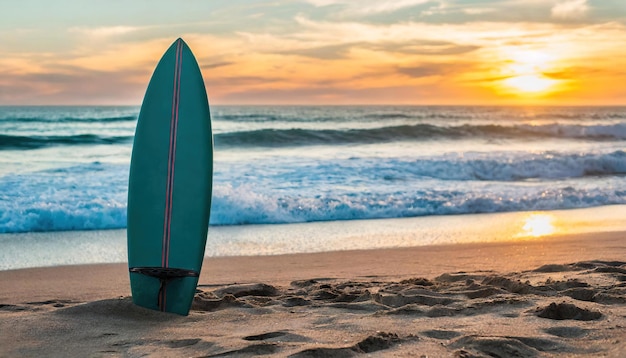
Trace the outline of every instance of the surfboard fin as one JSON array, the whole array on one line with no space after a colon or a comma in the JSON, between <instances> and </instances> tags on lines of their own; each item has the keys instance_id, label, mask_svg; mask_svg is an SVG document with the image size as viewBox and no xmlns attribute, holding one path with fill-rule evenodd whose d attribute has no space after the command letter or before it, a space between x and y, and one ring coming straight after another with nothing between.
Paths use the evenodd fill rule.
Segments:
<instances>
[{"instance_id":1,"label":"surfboard fin","mask_svg":"<svg viewBox=\"0 0 626 358\"><path fill-rule=\"evenodd\" d=\"M173 280L185 277L199 277L199 272L186 269L158 267L133 267L128 269L130 273L136 273L159 279L160 283L157 299L157 306L164 310L161 304L161 298L168 283Z\"/></svg>"}]
</instances>

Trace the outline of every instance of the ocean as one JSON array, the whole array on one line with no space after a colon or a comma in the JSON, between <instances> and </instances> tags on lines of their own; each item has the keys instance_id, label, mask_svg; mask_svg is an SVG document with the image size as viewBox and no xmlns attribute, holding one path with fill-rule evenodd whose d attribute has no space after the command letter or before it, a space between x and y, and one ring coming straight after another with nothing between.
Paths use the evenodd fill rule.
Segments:
<instances>
[{"instance_id":1,"label":"ocean","mask_svg":"<svg viewBox=\"0 0 626 358\"><path fill-rule=\"evenodd\" d=\"M210 232L223 236L221 244L229 244L232 230L269 225L321 222L354 224L360 220L429 217L445 218L451 215L564 210L626 204L626 107L355 106L213 106L211 110L215 145L214 184ZM133 136L139 108L106 106L56 107L6 107L0 108L0 245L10 245L19 253L25 234L45 232L122 229L126 227L127 182ZM249 245L251 252L282 253L280 249L272 250L271 238L264 244ZM232 249L208 254L247 254L246 249ZM3 263L0 256L0 269L16 267ZM91 233L82 237L109 236ZM330 249L336 246L319 244L321 248Z\"/></svg>"}]
</instances>

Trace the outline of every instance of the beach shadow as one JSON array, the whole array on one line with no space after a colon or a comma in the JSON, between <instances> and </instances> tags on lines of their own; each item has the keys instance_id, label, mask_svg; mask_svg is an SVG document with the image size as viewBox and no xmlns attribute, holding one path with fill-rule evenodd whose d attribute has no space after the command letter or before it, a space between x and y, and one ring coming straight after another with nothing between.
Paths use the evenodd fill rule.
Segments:
<instances>
[{"instance_id":1,"label":"beach shadow","mask_svg":"<svg viewBox=\"0 0 626 358\"><path fill-rule=\"evenodd\" d=\"M113 322L117 321L122 322L132 322L143 323L154 322L156 323L174 321L183 319L184 317L175 314L147 309L133 304L129 296L124 298L100 300L58 309L55 314L78 319L96 316L102 316L107 317L107 321Z\"/></svg>"}]
</instances>

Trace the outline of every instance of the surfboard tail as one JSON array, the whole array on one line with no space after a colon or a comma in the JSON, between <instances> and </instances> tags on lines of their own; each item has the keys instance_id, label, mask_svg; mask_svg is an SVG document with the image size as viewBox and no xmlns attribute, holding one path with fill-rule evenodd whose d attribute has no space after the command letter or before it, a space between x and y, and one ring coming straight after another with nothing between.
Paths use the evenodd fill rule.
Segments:
<instances>
[{"instance_id":1,"label":"surfboard tail","mask_svg":"<svg viewBox=\"0 0 626 358\"><path fill-rule=\"evenodd\" d=\"M168 295L168 288L170 284L179 283L174 286L180 286L180 281L190 281L182 279L189 278L193 278L193 287L194 291L199 276L199 272L192 270L175 268L155 267L130 267L129 271L131 275L135 274L144 276L136 280L147 280L151 281L158 280L159 284L157 294L133 294L133 300L136 300L139 305L159 310L164 312L167 311L187 315L189 310L189 304L185 303L181 303L167 298L173 296L176 290L170 290ZM150 290L154 291L155 286L153 282L148 282L147 286ZM144 302L151 296L153 296L153 302ZM142 285L138 284L138 291Z\"/></svg>"}]
</instances>

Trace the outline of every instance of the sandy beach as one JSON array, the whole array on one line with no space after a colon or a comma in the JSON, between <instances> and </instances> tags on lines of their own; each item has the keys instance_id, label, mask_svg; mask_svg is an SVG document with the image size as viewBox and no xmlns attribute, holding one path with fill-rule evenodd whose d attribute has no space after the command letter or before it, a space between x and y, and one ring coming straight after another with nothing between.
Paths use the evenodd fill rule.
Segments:
<instances>
[{"instance_id":1,"label":"sandy beach","mask_svg":"<svg viewBox=\"0 0 626 358\"><path fill-rule=\"evenodd\" d=\"M0 2L0 328L0 358L41 357L366 357L471 358L626 357L626 0L478 1L383 0L181 1L54 1Z\"/></svg>"},{"instance_id":2,"label":"sandy beach","mask_svg":"<svg viewBox=\"0 0 626 358\"><path fill-rule=\"evenodd\" d=\"M89 265L0 271L0 357L38 356L59 357L79 356L126 357L153 356L161 357L278 356L311 357L390 356L409 357L539 357L600 356L619 357L626 349L626 243L623 232L550 237L516 242L430 246L396 249L352 251L274 256L210 258L206 259L191 314L185 317L146 310L131 304L125 264Z\"/></svg>"}]
</instances>

